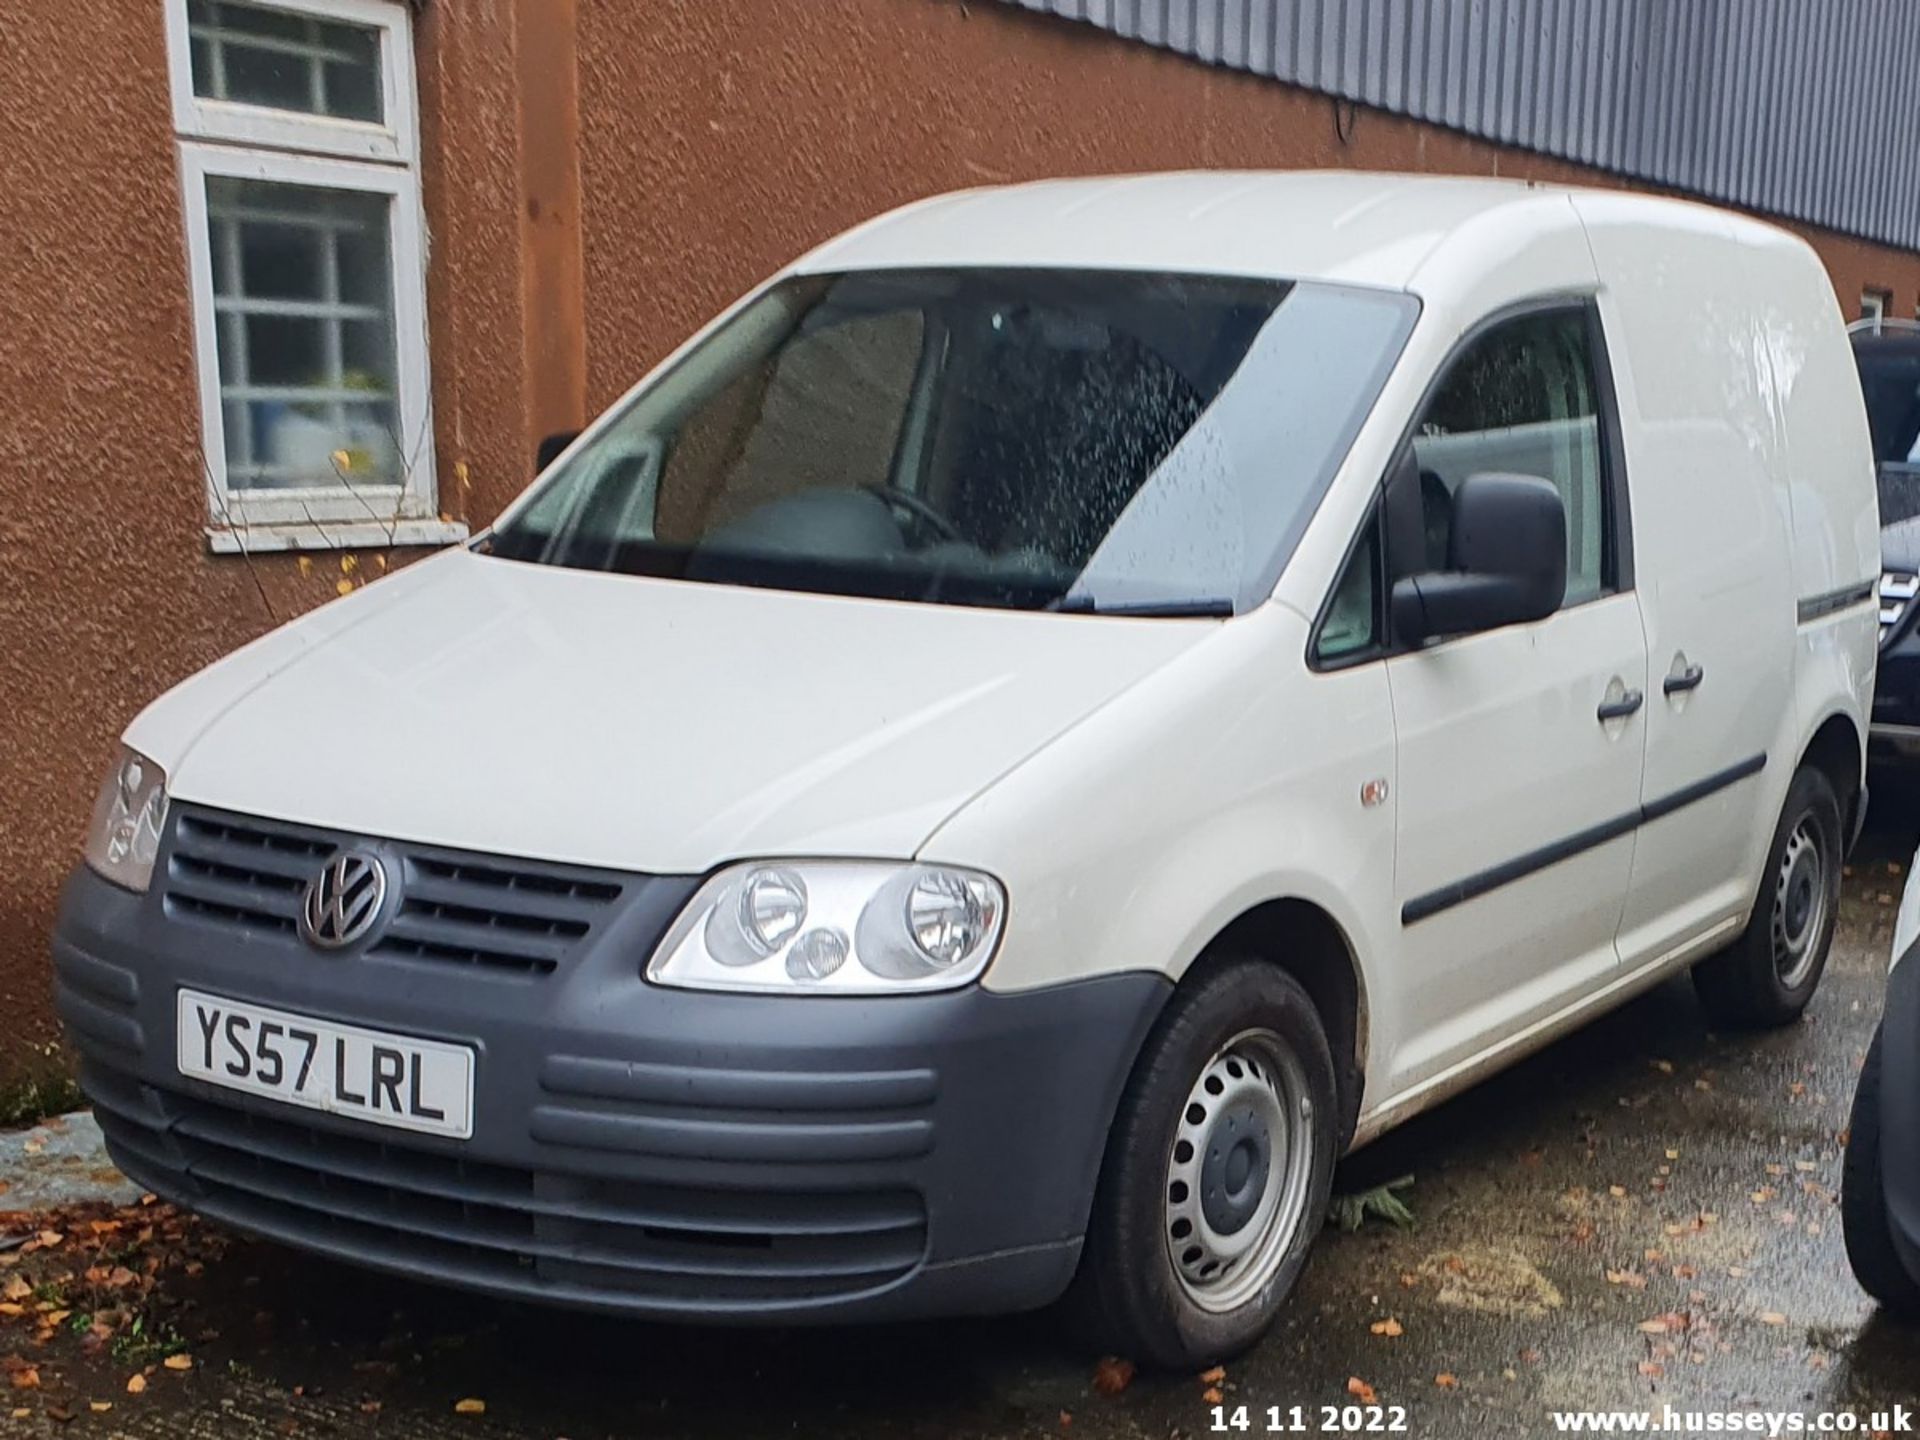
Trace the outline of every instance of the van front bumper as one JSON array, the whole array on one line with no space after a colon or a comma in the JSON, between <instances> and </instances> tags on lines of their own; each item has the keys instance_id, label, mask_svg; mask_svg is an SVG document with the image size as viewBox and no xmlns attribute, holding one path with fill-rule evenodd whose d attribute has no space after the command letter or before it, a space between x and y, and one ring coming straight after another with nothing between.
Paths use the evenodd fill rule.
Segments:
<instances>
[{"instance_id":1,"label":"van front bumper","mask_svg":"<svg viewBox=\"0 0 1920 1440\"><path fill-rule=\"evenodd\" d=\"M1920 1280L1920 944L1894 968L1890 978L1882 1036L1880 1115L1881 1158L1894 1239L1908 1272Z\"/></svg>"},{"instance_id":2,"label":"van front bumper","mask_svg":"<svg viewBox=\"0 0 1920 1440\"><path fill-rule=\"evenodd\" d=\"M183 1207L252 1234L359 1265L515 1298L649 1317L709 1320L863 1320L1030 1309L1057 1299L1074 1273L1111 1118L1135 1054L1171 989L1161 976L1133 973L1010 995L980 989L872 999L715 994L662 989L641 978L647 955L697 882L644 879L551 974L531 975L404 954L316 950L277 924L242 923L190 902L210 888L168 890L175 836L167 837L149 894L134 895L79 868L65 887L54 943L56 998L114 1161L136 1182ZM434 1138L276 1103L182 1077L175 1063L176 993L183 987L339 1023L471 1046L475 1053L474 1131L466 1142Z\"/></svg>"}]
</instances>

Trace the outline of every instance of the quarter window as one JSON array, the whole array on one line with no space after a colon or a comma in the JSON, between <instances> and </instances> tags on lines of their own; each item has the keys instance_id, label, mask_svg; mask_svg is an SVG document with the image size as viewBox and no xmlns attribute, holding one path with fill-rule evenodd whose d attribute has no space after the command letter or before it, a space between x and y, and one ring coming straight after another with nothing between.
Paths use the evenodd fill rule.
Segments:
<instances>
[{"instance_id":1,"label":"quarter window","mask_svg":"<svg viewBox=\"0 0 1920 1440\"><path fill-rule=\"evenodd\" d=\"M422 222L409 11L395 0L165 0L201 393L210 542L217 551L447 541L465 530L437 518L429 420Z\"/></svg>"},{"instance_id":2,"label":"quarter window","mask_svg":"<svg viewBox=\"0 0 1920 1440\"><path fill-rule=\"evenodd\" d=\"M1548 479L1560 491L1567 517L1568 573L1565 605L1581 604L1614 588L1611 506L1607 487L1589 316L1583 308L1525 314L1491 328L1457 358L1416 425L1412 447L1419 476L1428 566L1443 568L1450 538L1452 497L1466 478L1481 471L1530 475Z\"/></svg>"},{"instance_id":3,"label":"quarter window","mask_svg":"<svg viewBox=\"0 0 1920 1440\"><path fill-rule=\"evenodd\" d=\"M1370 519L1338 585L1332 594L1315 642L1315 658L1323 663L1336 664L1366 655L1375 648L1379 638L1381 610L1379 592L1379 523L1377 518Z\"/></svg>"}]
</instances>

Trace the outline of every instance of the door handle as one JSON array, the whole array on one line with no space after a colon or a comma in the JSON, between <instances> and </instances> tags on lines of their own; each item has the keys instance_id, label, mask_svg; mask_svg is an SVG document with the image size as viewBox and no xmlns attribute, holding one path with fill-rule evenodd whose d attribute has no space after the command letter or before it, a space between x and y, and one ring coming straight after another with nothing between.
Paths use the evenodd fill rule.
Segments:
<instances>
[{"instance_id":1,"label":"door handle","mask_svg":"<svg viewBox=\"0 0 1920 1440\"><path fill-rule=\"evenodd\" d=\"M1663 693L1668 696L1691 691L1700 685L1704 677L1703 667L1697 664L1689 664L1684 670L1676 674L1669 674L1663 681Z\"/></svg>"},{"instance_id":2,"label":"door handle","mask_svg":"<svg viewBox=\"0 0 1920 1440\"><path fill-rule=\"evenodd\" d=\"M1631 716L1641 708L1644 702L1644 693L1637 689L1625 691L1618 699L1601 702L1597 710L1597 717L1602 723Z\"/></svg>"}]
</instances>

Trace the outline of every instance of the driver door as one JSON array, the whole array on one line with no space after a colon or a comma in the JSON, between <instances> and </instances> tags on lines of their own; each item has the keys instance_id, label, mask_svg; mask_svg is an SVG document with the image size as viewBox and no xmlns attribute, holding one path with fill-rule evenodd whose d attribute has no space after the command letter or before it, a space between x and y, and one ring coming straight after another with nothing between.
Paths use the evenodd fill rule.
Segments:
<instances>
[{"instance_id":1,"label":"driver door","mask_svg":"<svg viewBox=\"0 0 1920 1440\"><path fill-rule=\"evenodd\" d=\"M1614 980L1617 934L1632 867L1642 774L1647 657L1638 604L1623 565L1624 517L1615 513L1619 459L1609 453L1601 334L1589 303L1529 309L1485 326L1458 351L1415 426L1389 515L1418 515L1418 536L1389 532L1396 570L1431 569L1448 548L1451 497L1468 475L1489 472L1539 476L1559 489L1567 518L1568 584L1562 609L1542 621L1436 641L1389 658L1387 666L1397 738L1396 884L1409 1022L1393 1066L1395 1090L1440 1077L1538 1025Z\"/></svg>"}]
</instances>

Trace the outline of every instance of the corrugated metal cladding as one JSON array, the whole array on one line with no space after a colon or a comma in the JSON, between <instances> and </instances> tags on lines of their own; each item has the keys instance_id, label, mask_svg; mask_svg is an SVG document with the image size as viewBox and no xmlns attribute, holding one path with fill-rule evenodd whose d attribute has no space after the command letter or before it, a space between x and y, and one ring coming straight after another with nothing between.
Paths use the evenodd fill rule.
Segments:
<instances>
[{"instance_id":1,"label":"corrugated metal cladding","mask_svg":"<svg viewBox=\"0 0 1920 1440\"><path fill-rule=\"evenodd\" d=\"M1278 79L1493 140L1912 249L1920 249L1920 0L1006 0L1025 8L1079 20L1202 60Z\"/></svg>"}]
</instances>

